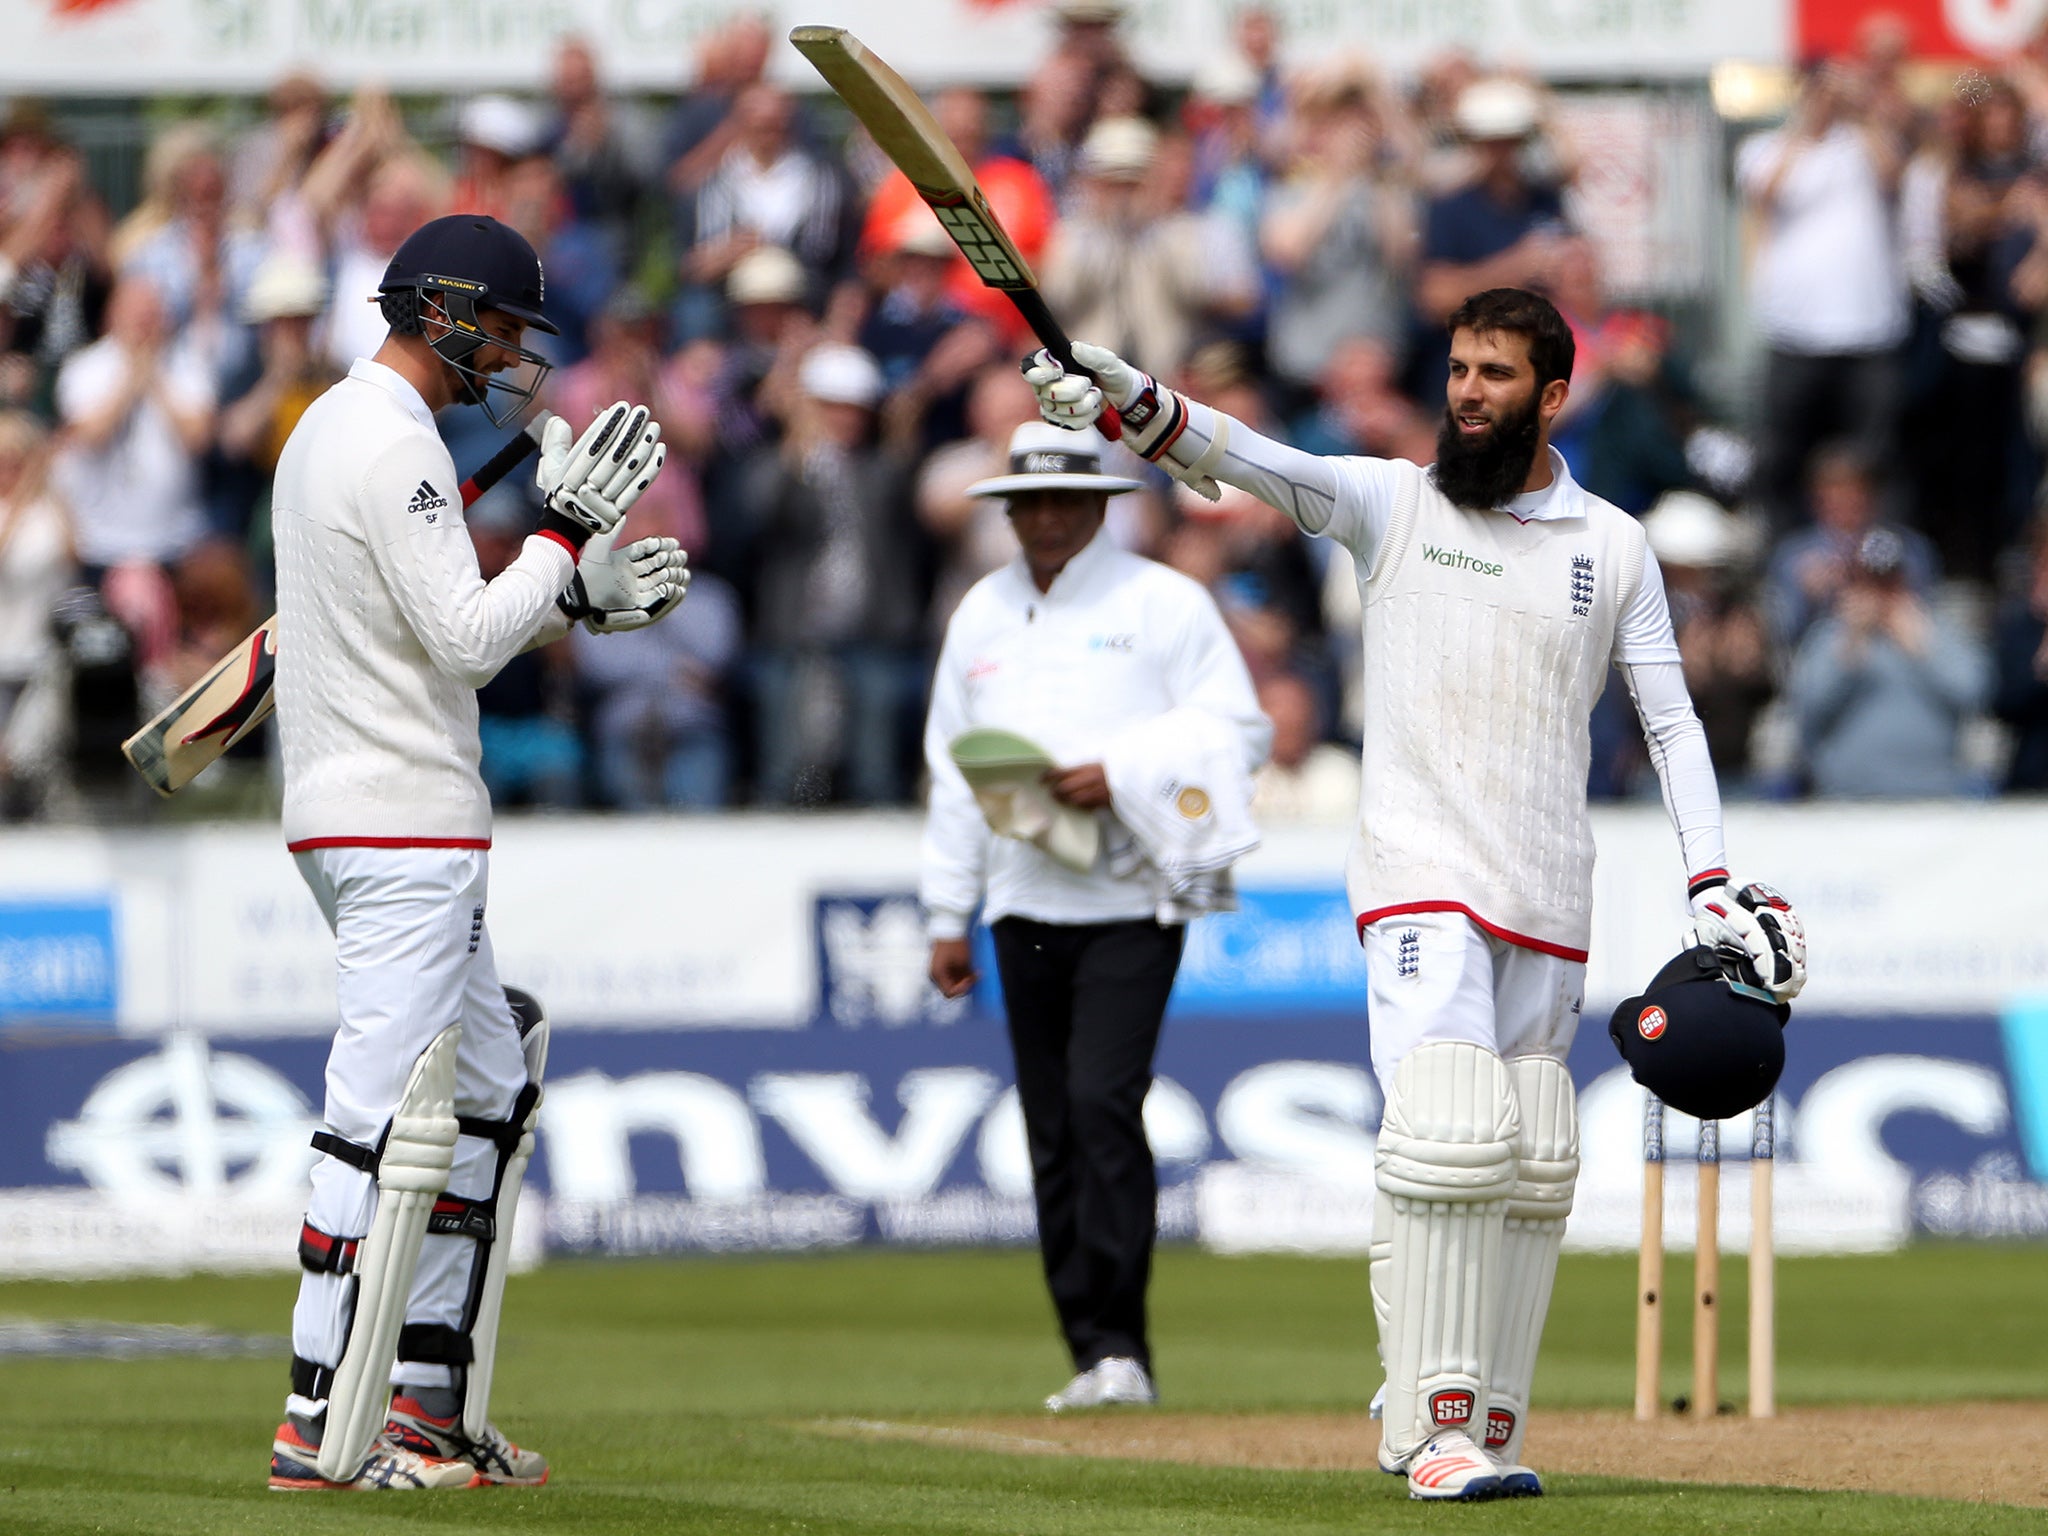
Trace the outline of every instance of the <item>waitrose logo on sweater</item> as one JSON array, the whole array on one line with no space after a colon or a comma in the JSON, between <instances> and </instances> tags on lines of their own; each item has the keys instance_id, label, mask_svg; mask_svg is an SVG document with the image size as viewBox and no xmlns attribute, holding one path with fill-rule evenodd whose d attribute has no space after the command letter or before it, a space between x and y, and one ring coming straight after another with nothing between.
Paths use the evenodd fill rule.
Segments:
<instances>
[{"instance_id":1,"label":"waitrose logo on sweater","mask_svg":"<svg viewBox=\"0 0 2048 1536\"><path fill-rule=\"evenodd\" d=\"M1444 567L1468 570L1484 576L1497 577L1503 574L1504 565L1479 560L1462 551L1442 548L1423 544L1423 557L1426 561Z\"/></svg>"}]
</instances>

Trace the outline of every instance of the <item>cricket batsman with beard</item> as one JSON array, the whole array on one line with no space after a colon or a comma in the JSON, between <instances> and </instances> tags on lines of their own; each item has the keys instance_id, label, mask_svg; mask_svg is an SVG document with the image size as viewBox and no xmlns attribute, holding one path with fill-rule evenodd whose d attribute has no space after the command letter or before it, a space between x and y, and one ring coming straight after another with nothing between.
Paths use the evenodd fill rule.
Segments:
<instances>
[{"instance_id":1,"label":"cricket batsman with beard","mask_svg":"<svg viewBox=\"0 0 2048 1536\"><path fill-rule=\"evenodd\" d=\"M1589 719L1612 663L1627 680L1681 845L1699 943L1743 953L1761 988L1786 1001L1806 980L1804 929L1786 901L1764 885L1735 890L1727 871L1717 782L1682 673L1663 583L1639 523L1578 485L1548 436L1568 394L1575 344L1556 308L1535 293L1497 288L1472 296L1449 317L1451 367L1436 464L1303 454L1164 387L1109 351L1078 342L1072 352L1091 380L1038 353L1025 370L1048 421L1083 427L1114 405L1128 444L1207 496L1227 482L1285 511L1308 534L1334 538L1353 554L1362 599L1366 705L1360 821L1347 863L1347 890L1368 961L1370 1056L1384 1098L1369 1276L1384 1372L1381 1468L1407 1476L1411 1498L1454 1501L1541 1493L1541 1479L1520 1461L1538 1345L1578 1170L1577 1100L1564 1062L1579 1019L1589 936L1594 848L1587 808Z\"/></svg>"}]
</instances>

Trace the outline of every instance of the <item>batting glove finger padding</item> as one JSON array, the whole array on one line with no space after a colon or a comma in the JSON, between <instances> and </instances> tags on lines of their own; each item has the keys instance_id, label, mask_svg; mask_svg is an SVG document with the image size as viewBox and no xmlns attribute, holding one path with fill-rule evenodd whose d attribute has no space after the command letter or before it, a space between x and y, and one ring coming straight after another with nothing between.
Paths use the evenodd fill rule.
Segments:
<instances>
[{"instance_id":1,"label":"batting glove finger padding","mask_svg":"<svg viewBox=\"0 0 2048 1536\"><path fill-rule=\"evenodd\" d=\"M690 577L686 554L673 538L658 537L642 539L621 549L612 549L609 535L589 542L568 588L557 603L572 620L580 618L593 633L621 632L650 625L673 611L687 593Z\"/></svg>"},{"instance_id":2,"label":"batting glove finger padding","mask_svg":"<svg viewBox=\"0 0 2048 1536\"><path fill-rule=\"evenodd\" d=\"M546 514L593 535L612 530L659 473L666 459L659 427L646 408L621 401L602 412L566 452L560 450L560 437L551 423L544 438L542 462L537 478L543 493Z\"/></svg>"},{"instance_id":3,"label":"batting glove finger padding","mask_svg":"<svg viewBox=\"0 0 2048 1536\"><path fill-rule=\"evenodd\" d=\"M1066 373L1048 353L1041 351L1033 357L1023 374L1037 396L1041 417L1052 424L1074 430L1089 428L1100 418L1107 404L1102 391L1084 375Z\"/></svg>"}]
</instances>

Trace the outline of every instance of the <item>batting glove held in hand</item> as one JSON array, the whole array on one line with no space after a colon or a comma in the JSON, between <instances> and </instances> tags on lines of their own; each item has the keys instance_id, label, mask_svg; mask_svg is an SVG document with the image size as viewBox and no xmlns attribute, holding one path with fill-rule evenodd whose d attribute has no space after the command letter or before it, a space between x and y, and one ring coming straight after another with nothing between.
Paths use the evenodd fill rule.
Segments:
<instances>
[{"instance_id":1,"label":"batting glove held in hand","mask_svg":"<svg viewBox=\"0 0 2048 1536\"><path fill-rule=\"evenodd\" d=\"M659 473L667 456L658 425L646 409L621 400L601 413L572 445L567 424L558 417L550 421L544 433L536 479L543 496L542 530L558 533L578 547L591 536L611 531Z\"/></svg>"},{"instance_id":2,"label":"batting glove held in hand","mask_svg":"<svg viewBox=\"0 0 2048 1536\"><path fill-rule=\"evenodd\" d=\"M615 550L617 528L588 540L569 586L556 603L573 620L581 619L592 633L621 632L651 625L671 613L687 594L691 574L687 566L687 555L673 538L646 538Z\"/></svg>"},{"instance_id":3,"label":"batting glove held in hand","mask_svg":"<svg viewBox=\"0 0 2048 1536\"><path fill-rule=\"evenodd\" d=\"M1807 978L1806 941L1802 922L1787 899L1772 887L1757 882L1735 891L1724 880L1695 890L1691 900L1696 939L1731 960L1742 981L1769 994L1774 1001L1789 1002L1802 990Z\"/></svg>"}]
</instances>

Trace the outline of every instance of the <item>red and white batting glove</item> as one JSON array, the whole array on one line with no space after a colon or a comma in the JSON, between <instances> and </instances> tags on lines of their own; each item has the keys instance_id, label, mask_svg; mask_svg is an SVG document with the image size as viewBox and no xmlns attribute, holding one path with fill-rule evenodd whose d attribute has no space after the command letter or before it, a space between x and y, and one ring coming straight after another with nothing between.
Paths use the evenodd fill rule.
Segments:
<instances>
[{"instance_id":1,"label":"red and white batting glove","mask_svg":"<svg viewBox=\"0 0 2048 1536\"><path fill-rule=\"evenodd\" d=\"M1777 1002L1790 1002L1807 982L1807 950L1803 924L1787 899L1773 887L1755 882L1736 891L1724 875L1716 874L1693 883L1690 902L1697 940L1732 960L1742 981L1769 994Z\"/></svg>"},{"instance_id":2,"label":"red and white batting glove","mask_svg":"<svg viewBox=\"0 0 2048 1536\"><path fill-rule=\"evenodd\" d=\"M1040 350L1025 362L1024 376L1036 393L1042 418L1055 425L1077 430L1094 425L1107 407L1114 407L1122 422L1122 442L1212 501L1220 499L1220 488L1207 473L1194 472L1165 455L1188 421L1186 400L1107 349L1076 341L1071 348L1075 363L1094 376L1068 373L1048 351Z\"/></svg>"}]
</instances>

